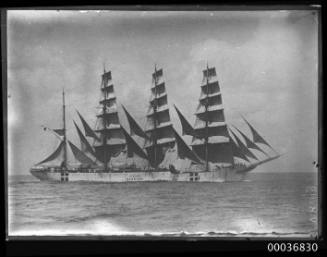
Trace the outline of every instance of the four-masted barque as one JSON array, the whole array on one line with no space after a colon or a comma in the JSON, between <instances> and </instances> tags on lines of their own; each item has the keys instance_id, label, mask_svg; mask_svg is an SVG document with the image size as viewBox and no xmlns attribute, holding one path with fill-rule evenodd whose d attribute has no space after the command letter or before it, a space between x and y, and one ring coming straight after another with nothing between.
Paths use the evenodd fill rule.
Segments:
<instances>
[{"instance_id":1,"label":"four-masted barque","mask_svg":"<svg viewBox=\"0 0 327 257\"><path fill-rule=\"evenodd\" d=\"M242 180L245 174L259 165L277 158L280 156L246 119L242 117L250 129L252 136L252 140L236 127L232 128L226 123L220 87L215 68L207 66L203 73L203 78L200 88L200 96L198 106L195 113L196 118L194 126L190 124L179 109L174 105L182 126L182 136L177 132L171 120L165 81L162 69L155 68L152 78L149 106L146 116L146 126L144 131L126 108L122 106L129 125L129 131L122 126L119 117L117 102L111 71L104 70L101 81L101 100L94 130L77 110L77 113L84 129L84 134L75 121L73 122L80 140L80 148L67 139L66 130L65 105L65 95L63 91L63 129L45 129L54 133L60 140L58 147L51 155L31 168L30 172L40 180L61 181L89 181L112 182L152 181L220 182L225 181ZM192 137L190 146L182 138L186 135ZM265 158L259 158L251 150L260 151ZM275 153L273 155L262 149L263 145ZM69 161L68 152L72 153L73 161ZM141 146L139 142L144 142Z\"/></svg>"}]
</instances>

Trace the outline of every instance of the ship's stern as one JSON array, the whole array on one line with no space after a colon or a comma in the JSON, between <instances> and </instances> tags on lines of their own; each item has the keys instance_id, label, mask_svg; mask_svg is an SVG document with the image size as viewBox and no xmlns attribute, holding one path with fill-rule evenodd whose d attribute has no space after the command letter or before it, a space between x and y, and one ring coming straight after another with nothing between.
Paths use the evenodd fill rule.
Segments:
<instances>
[{"instance_id":1,"label":"ship's stern","mask_svg":"<svg viewBox=\"0 0 327 257\"><path fill-rule=\"evenodd\" d=\"M60 181L60 173L58 173L50 172L52 171L48 168L42 168L34 167L30 169L30 173L35 177L41 181Z\"/></svg>"}]
</instances>

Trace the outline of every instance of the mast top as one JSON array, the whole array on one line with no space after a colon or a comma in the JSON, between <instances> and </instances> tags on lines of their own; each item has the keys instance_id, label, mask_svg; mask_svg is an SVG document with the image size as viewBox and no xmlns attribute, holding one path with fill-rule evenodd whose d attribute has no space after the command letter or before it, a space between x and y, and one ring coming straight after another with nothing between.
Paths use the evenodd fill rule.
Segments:
<instances>
[{"instance_id":1,"label":"mast top","mask_svg":"<svg viewBox=\"0 0 327 257\"><path fill-rule=\"evenodd\" d=\"M106 72L105 61L104 63L103 61L103 70L105 74Z\"/></svg>"},{"instance_id":2,"label":"mast top","mask_svg":"<svg viewBox=\"0 0 327 257\"><path fill-rule=\"evenodd\" d=\"M65 90L63 86L62 96L63 94L63 105L65 105Z\"/></svg>"}]
</instances>

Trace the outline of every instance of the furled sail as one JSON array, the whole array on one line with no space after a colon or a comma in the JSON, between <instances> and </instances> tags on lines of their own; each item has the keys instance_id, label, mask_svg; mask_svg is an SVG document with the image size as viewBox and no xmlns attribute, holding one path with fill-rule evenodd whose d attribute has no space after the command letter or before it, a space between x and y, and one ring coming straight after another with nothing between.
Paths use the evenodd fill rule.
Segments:
<instances>
[{"instance_id":1,"label":"furled sail","mask_svg":"<svg viewBox=\"0 0 327 257\"><path fill-rule=\"evenodd\" d=\"M236 141L238 146L239 146L239 148L242 153L243 154L256 160L258 160L258 159L246 146L237 136L232 130L230 130Z\"/></svg>"},{"instance_id":2,"label":"furled sail","mask_svg":"<svg viewBox=\"0 0 327 257\"><path fill-rule=\"evenodd\" d=\"M234 162L232 149L226 123L225 122L224 109L222 104L222 100L219 83L217 77L215 67L211 68L207 67L207 69L203 71L203 80L201 86L201 91L198 108L195 114L196 116L196 121L194 127L194 134L191 146L194 152L202 159L206 161L208 168L208 162L233 164Z\"/></svg>"},{"instance_id":3,"label":"furled sail","mask_svg":"<svg viewBox=\"0 0 327 257\"><path fill-rule=\"evenodd\" d=\"M253 142L260 143L264 144L268 146L276 153L278 152L262 137L254 128L243 116L242 117L249 127L251 131L253 138Z\"/></svg>"},{"instance_id":4,"label":"furled sail","mask_svg":"<svg viewBox=\"0 0 327 257\"><path fill-rule=\"evenodd\" d=\"M121 151L125 148L125 136L119 121L118 111L117 110L116 97L114 93L114 86L112 82L111 71L105 72L102 76L101 89L102 93L102 97L99 103L100 103L101 111L97 116L98 120L96 129L97 137L101 140L95 141L94 146L95 152L97 159L104 163L105 170L109 161L112 156L118 156Z\"/></svg>"},{"instance_id":5,"label":"furled sail","mask_svg":"<svg viewBox=\"0 0 327 257\"><path fill-rule=\"evenodd\" d=\"M155 71L152 75L151 97L149 109L147 115L147 124L145 132L148 138L145 142L145 146L149 159L151 166L156 168L162 161L166 152L169 148L173 148L175 144L174 132L172 124L170 118L167 95L165 85L163 78L163 70L161 69L157 70L155 67Z\"/></svg>"},{"instance_id":6,"label":"furled sail","mask_svg":"<svg viewBox=\"0 0 327 257\"><path fill-rule=\"evenodd\" d=\"M258 146L245 135L242 131L237 128L238 127L233 126L242 136L244 139L246 143L246 145L249 149L250 148L260 151L266 155L267 157L271 157L269 155Z\"/></svg>"},{"instance_id":7,"label":"furled sail","mask_svg":"<svg viewBox=\"0 0 327 257\"><path fill-rule=\"evenodd\" d=\"M134 153L140 157L145 158L143 159L148 159L147 155L146 154L142 149L134 140L127 132L122 126L122 129L126 140L127 150L127 156L129 157L133 157Z\"/></svg>"},{"instance_id":8,"label":"furled sail","mask_svg":"<svg viewBox=\"0 0 327 257\"><path fill-rule=\"evenodd\" d=\"M65 143L66 142L62 141L61 142L57 148L52 154L42 161L37 164L38 165L42 164L43 163L49 162L59 157L63 151Z\"/></svg>"},{"instance_id":9,"label":"furled sail","mask_svg":"<svg viewBox=\"0 0 327 257\"><path fill-rule=\"evenodd\" d=\"M130 129L130 134L133 135L137 135L145 139L147 138L146 134L145 133L135 120L126 109L123 105L122 106L124 110L129 123Z\"/></svg>"},{"instance_id":10,"label":"furled sail","mask_svg":"<svg viewBox=\"0 0 327 257\"><path fill-rule=\"evenodd\" d=\"M188 135L193 136L195 135L194 130L193 128L183 115L176 106L175 104L174 106L181 122L182 128L182 135Z\"/></svg>"},{"instance_id":11,"label":"furled sail","mask_svg":"<svg viewBox=\"0 0 327 257\"><path fill-rule=\"evenodd\" d=\"M100 140L99 138L91 128L79 112L77 110L77 112L79 116L81 121L84 128L85 134L86 136L91 137L99 141Z\"/></svg>"},{"instance_id":12,"label":"furled sail","mask_svg":"<svg viewBox=\"0 0 327 257\"><path fill-rule=\"evenodd\" d=\"M73 121L76 129L78 133L80 140L81 146L81 150L84 152L88 152L92 154L94 157L95 155L95 154L94 150L81 131L75 122L76 121Z\"/></svg>"},{"instance_id":13,"label":"furled sail","mask_svg":"<svg viewBox=\"0 0 327 257\"><path fill-rule=\"evenodd\" d=\"M200 158L196 155L196 153L192 151L189 147L179 135L174 128L175 137L177 145L177 149L178 155L179 158L184 159L186 158L191 160L196 163L201 164L203 163Z\"/></svg>"},{"instance_id":14,"label":"furled sail","mask_svg":"<svg viewBox=\"0 0 327 257\"><path fill-rule=\"evenodd\" d=\"M91 165L95 163L83 152L75 146L72 142L68 141L73 154L76 159L83 164L87 165Z\"/></svg>"}]
</instances>

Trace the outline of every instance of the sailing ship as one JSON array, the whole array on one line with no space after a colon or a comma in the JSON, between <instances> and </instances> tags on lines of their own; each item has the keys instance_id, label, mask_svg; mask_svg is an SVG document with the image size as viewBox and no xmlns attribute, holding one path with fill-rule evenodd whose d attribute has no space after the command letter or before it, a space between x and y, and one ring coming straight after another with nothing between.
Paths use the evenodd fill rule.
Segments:
<instances>
[{"instance_id":1,"label":"sailing ship","mask_svg":"<svg viewBox=\"0 0 327 257\"><path fill-rule=\"evenodd\" d=\"M241 116L250 129L252 136L252 140L243 132L235 126L231 126L226 123L220 87L215 68L207 66L203 71L203 78L200 88L200 96L198 106L195 113L195 122L193 127L179 109L174 105L182 127L182 136L176 131L171 120L168 102L168 96L162 68L153 70L149 106L146 116L146 125L144 131L126 107L121 105L129 125L129 132L120 122L116 96L111 71L104 71L101 77L101 96L95 129L90 126L81 114L77 111L80 120L84 129L84 134L75 121L73 122L80 140L80 148L67 138L66 131L65 104L65 94L63 90L63 129L45 129L54 133L60 140L58 147L51 155L31 168L30 173L41 180L60 181L64 182L71 181L127 182L136 181L174 181L197 182L217 182L242 180L247 173L262 164L277 159L281 155L264 139L245 117ZM183 137L192 136L192 142L188 146ZM262 159L254 154L253 149L260 152L266 157ZM272 155L267 153L262 146L270 149L275 153ZM69 151L71 153L75 162L70 162L68 156ZM143 147L138 143L143 141Z\"/></svg>"}]
</instances>

